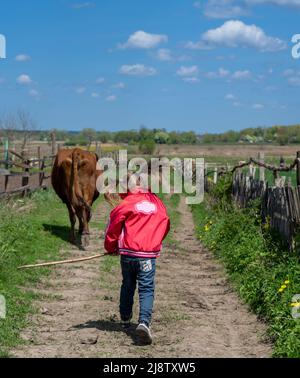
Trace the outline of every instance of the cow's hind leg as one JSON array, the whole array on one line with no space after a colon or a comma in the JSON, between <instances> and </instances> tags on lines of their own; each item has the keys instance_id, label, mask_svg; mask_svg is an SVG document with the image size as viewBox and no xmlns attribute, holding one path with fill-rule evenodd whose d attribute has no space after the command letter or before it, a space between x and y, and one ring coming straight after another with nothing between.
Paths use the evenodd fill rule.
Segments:
<instances>
[{"instance_id":1,"label":"cow's hind leg","mask_svg":"<svg viewBox=\"0 0 300 378\"><path fill-rule=\"evenodd\" d=\"M89 246L90 241L89 222L91 218L91 212L90 208L85 208L83 211L83 228L81 240L82 240L82 246L85 247Z\"/></svg>"},{"instance_id":2,"label":"cow's hind leg","mask_svg":"<svg viewBox=\"0 0 300 378\"><path fill-rule=\"evenodd\" d=\"M76 220L76 216L74 208L70 205L68 205L69 215L71 226L70 234L69 239L71 243L75 244L76 240L75 229Z\"/></svg>"},{"instance_id":3,"label":"cow's hind leg","mask_svg":"<svg viewBox=\"0 0 300 378\"><path fill-rule=\"evenodd\" d=\"M83 214L79 217L78 216L79 224L79 233L80 235L84 234L85 231L88 231L89 234L89 228L88 224L90 221L92 217L92 212L89 210L85 209L84 211L83 209L83 213L85 212L85 214ZM87 223L87 227L84 226L85 223Z\"/></svg>"},{"instance_id":4,"label":"cow's hind leg","mask_svg":"<svg viewBox=\"0 0 300 378\"><path fill-rule=\"evenodd\" d=\"M79 222L79 234L82 235L83 234L84 226L83 222L81 218L78 218Z\"/></svg>"},{"instance_id":5,"label":"cow's hind leg","mask_svg":"<svg viewBox=\"0 0 300 378\"><path fill-rule=\"evenodd\" d=\"M79 231L81 235L81 244L83 248L87 247L89 244L90 235L88 222L90 218L88 210L84 208L79 208L81 209L77 209L76 214L79 220Z\"/></svg>"}]
</instances>

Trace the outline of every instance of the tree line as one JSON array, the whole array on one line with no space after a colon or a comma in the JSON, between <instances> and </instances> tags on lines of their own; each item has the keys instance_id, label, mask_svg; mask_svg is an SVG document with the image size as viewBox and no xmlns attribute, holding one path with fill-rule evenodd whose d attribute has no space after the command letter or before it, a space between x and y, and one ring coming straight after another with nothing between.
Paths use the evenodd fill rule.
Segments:
<instances>
[{"instance_id":1,"label":"tree line","mask_svg":"<svg viewBox=\"0 0 300 378\"><path fill-rule=\"evenodd\" d=\"M78 133L56 130L57 139L66 141L67 144L72 145L81 144L86 145L94 141L98 141L102 143L109 143L107 142L126 144L137 145L145 141L152 141L156 144L165 144L176 145L185 144L189 145L202 144L228 144L233 143L258 144L269 143L283 145L296 143L300 143L300 124L298 125L248 128L238 131L231 130L221 133L210 133L200 134L193 131L178 132L176 131L168 131L164 129L150 129L143 127L137 130L128 130L112 132L106 131L97 131L93 129L84 129ZM47 132L41 134L39 138L47 138Z\"/></svg>"},{"instance_id":2,"label":"tree line","mask_svg":"<svg viewBox=\"0 0 300 378\"><path fill-rule=\"evenodd\" d=\"M265 127L247 128L240 131L229 130L223 133L216 134L210 133L205 134L201 136L201 142L206 144L213 143L253 143L257 144L270 143L284 145L296 143L300 143L300 124L295 125L285 126L277 125L269 127Z\"/></svg>"},{"instance_id":3,"label":"tree line","mask_svg":"<svg viewBox=\"0 0 300 378\"><path fill-rule=\"evenodd\" d=\"M50 130L41 130L38 125L29 112L23 110L19 110L13 114L0 115L0 143L4 143L4 139L10 142L21 141L24 148L29 140L51 141L51 133L55 132L56 140L63 141L67 146L84 145L90 145L94 142L147 146L151 149L151 145L162 144L178 145L183 144L189 145L202 144L247 143L270 143L282 145L296 143L300 143L300 125L263 127L247 128L239 131L231 130L221 133L197 133L194 131L168 131L165 129L152 129L142 126L138 129L126 130L112 132L104 129L100 131L92 128L85 128L78 132L74 131L60 130L56 129Z\"/></svg>"}]
</instances>

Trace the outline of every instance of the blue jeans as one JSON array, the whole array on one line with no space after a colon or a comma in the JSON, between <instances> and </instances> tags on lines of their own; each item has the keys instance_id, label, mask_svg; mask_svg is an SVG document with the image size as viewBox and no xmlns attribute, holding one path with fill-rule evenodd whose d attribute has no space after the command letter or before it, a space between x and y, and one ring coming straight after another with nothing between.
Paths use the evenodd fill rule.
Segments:
<instances>
[{"instance_id":1,"label":"blue jeans","mask_svg":"<svg viewBox=\"0 0 300 378\"><path fill-rule=\"evenodd\" d=\"M120 296L120 314L123 321L129 320L132 315L132 311L136 286L138 282L139 302L140 308L139 323L144 323L149 326L152 316L154 298L155 284L156 258L150 259L133 257L122 255L121 258L121 264L123 279Z\"/></svg>"}]
</instances>

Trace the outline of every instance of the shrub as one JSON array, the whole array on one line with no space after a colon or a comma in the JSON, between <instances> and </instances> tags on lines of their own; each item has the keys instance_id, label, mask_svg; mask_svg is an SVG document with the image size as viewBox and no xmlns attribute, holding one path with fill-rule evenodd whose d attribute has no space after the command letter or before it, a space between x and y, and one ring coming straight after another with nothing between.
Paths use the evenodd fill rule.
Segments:
<instances>
[{"instance_id":1,"label":"shrub","mask_svg":"<svg viewBox=\"0 0 300 378\"><path fill-rule=\"evenodd\" d=\"M228 173L220 177L217 183L213 188L212 195L217 201L218 205L219 206L224 209L229 207L231 203L232 186L233 180L232 174Z\"/></svg>"},{"instance_id":2,"label":"shrub","mask_svg":"<svg viewBox=\"0 0 300 378\"><path fill-rule=\"evenodd\" d=\"M154 153L156 146L154 140L150 139L146 139L142 141L141 141L139 145L139 149L140 153L145 154L152 155Z\"/></svg>"}]
</instances>

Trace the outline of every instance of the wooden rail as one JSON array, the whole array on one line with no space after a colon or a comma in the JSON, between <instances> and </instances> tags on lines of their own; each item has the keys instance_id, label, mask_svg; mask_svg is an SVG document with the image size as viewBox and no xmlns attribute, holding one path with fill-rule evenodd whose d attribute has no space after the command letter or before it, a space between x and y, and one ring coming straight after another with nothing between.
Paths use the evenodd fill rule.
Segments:
<instances>
[{"instance_id":1,"label":"wooden rail","mask_svg":"<svg viewBox=\"0 0 300 378\"><path fill-rule=\"evenodd\" d=\"M29 193L39 189L43 189L47 187L46 179L47 181L51 176L50 172L57 152L61 147L58 143L54 145L55 137L52 144L52 155L41 156L41 146L36 147L36 152L30 150L34 157L30 158L26 152L27 151L17 152L11 149L6 150L0 149L0 155L3 159L0 158L0 182L2 181L0 189L0 198L8 198L14 195L20 195L24 196ZM102 153L99 143L96 143L96 152L99 158L104 157L113 159L118 164L119 155L117 151ZM38 176L33 185L31 182L31 177ZM14 184L12 186L12 180L14 180ZM16 183L20 178L20 182Z\"/></svg>"},{"instance_id":2,"label":"wooden rail","mask_svg":"<svg viewBox=\"0 0 300 378\"><path fill-rule=\"evenodd\" d=\"M216 167L214 171L206 171L205 178L205 190L213 194L214 187L221 176L228 174L232 174L232 195L235 205L241 208L245 208L249 206L253 200L261 199L261 216L263 224L277 231L290 248L290 250L294 250L295 246L295 237L296 233L300 228L300 152L298 152L296 157L292 163L287 166L282 159L280 166L273 165L265 163L263 153L260 153L258 159L251 158L247 161L243 162L226 171L222 168L221 170ZM296 186L292 186L291 178L281 177L279 172L291 172L295 171L296 181ZM265 177L265 169L273 172L274 184L270 184ZM256 178L256 166L259 170L259 178ZM245 171L245 167L249 167L249 172ZM214 178L209 177L214 172Z\"/></svg>"},{"instance_id":3,"label":"wooden rail","mask_svg":"<svg viewBox=\"0 0 300 378\"><path fill-rule=\"evenodd\" d=\"M6 159L0 160L0 166L4 166L6 168L0 170L0 178L2 181L2 187L0 190L0 198L8 198L18 194L24 196L29 193L38 190L47 188L46 180L50 178L50 173L49 168L53 166L54 155L46 156L41 157L40 146L37 149L37 157L30 159L24 154L11 150L6 151ZM33 184L30 179L36 176L37 178ZM14 169L18 169L15 172Z\"/></svg>"}]
</instances>

